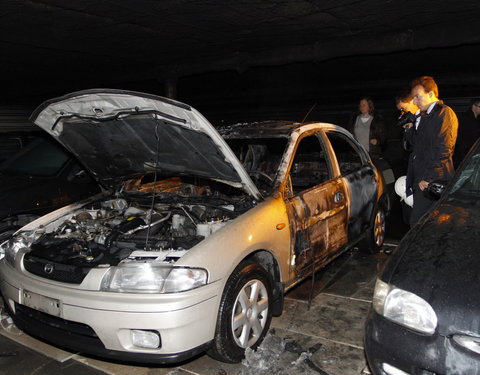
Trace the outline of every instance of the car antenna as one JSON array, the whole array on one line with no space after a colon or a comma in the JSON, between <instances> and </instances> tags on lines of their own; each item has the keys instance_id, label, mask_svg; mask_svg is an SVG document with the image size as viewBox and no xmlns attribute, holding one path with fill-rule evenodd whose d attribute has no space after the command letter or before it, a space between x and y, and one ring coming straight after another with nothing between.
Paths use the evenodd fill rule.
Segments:
<instances>
[{"instance_id":1,"label":"car antenna","mask_svg":"<svg viewBox=\"0 0 480 375\"><path fill-rule=\"evenodd\" d=\"M159 147L160 139L158 133L158 128L160 124L159 123L157 114L155 114L156 125L155 128L156 146L154 170L154 176L153 189L152 200L150 210L150 217L148 225L146 237L145 248L147 250L149 250L149 239L151 228L153 212L154 205L156 194L157 171L158 162L159 158Z\"/></svg>"},{"instance_id":2,"label":"car antenna","mask_svg":"<svg viewBox=\"0 0 480 375\"><path fill-rule=\"evenodd\" d=\"M316 101L311 107L304 117L302 121L301 122L302 125L315 107L316 107L317 103Z\"/></svg>"}]
</instances>

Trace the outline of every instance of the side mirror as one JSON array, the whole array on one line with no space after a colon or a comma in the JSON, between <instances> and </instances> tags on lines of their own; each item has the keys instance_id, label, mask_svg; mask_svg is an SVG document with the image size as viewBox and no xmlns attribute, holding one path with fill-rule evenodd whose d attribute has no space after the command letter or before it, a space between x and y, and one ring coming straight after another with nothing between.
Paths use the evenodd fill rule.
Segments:
<instances>
[{"instance_id":1,"label":"side mirror","mask_svg":"<svg viewBox=\"0 0 480 375\"><path fill-rule=\"evenodd\" d=\"M434 181L429 184L427 189L426 190L428 195L433 199L437 200L440 198L444 191L447 185L447 181Z\"/></svg>"}]
</instances>

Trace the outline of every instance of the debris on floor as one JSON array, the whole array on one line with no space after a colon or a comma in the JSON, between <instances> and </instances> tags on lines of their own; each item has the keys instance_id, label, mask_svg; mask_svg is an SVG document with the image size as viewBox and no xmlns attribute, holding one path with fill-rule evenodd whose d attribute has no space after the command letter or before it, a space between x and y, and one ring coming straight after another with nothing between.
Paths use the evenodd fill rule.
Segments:
<instances>
[{"instance_id":1,"label":"debris on floor","mask_svg":"<svg viewBox=\"0 0 480 375\"><path fill-rule=\"evenodd\" d=\"M247 349L245 357L241 364L246 368L241 370L241 375L264 375L268 374L287 375L294 373L329 375L315 364L311 360L312 355L322 347L322 345L316 345L311 348L302 348L295 340L283 339L275 335L275 331L273 328L267 335L261 345L255 350Z\"/></svg>"}]
</instances>

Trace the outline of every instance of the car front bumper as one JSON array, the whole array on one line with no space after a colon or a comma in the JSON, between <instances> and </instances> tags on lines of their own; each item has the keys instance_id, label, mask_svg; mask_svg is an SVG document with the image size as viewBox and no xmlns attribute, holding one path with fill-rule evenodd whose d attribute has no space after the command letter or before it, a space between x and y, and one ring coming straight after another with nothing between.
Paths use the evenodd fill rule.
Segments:
<instances>
[{"instance_id":1,"label":"car front bumper","mask_svg":"<svg viewBox=\"0 0 480 375\"><path fill-rule=\"evenodd\" d=\"M46 282L40 278L27 276L0 261L0 289L6 305L16 325L31 335L65 348L101 357L148 363L173 363L187 359L207 349L213 340L222 286L220 282L214 283L186 292L171 294L143 294L103 292L75 289L56 282ZM134 344L132 331L153 332L160 337L160 346L156 348L146 348Z\"/></svg>"},{"instance_id":2,"label":"car front bumper","mask_svg":"<svg viewBox=\"0 0 480 375\"><path fill-rule=\"evenodd\" d=\"M480 355L470 351L458 345L449 337L442 336L437 332L433 335L422 335L388 320L376 313L372 309L368 316L365 327L365 336L364 341L366 354L369 366L373 374L378 375L400 374L402 372L389 372L384 369L391 366L408 374L435 375L446 374L480 374Z\"/></svg>"}]
</instances>

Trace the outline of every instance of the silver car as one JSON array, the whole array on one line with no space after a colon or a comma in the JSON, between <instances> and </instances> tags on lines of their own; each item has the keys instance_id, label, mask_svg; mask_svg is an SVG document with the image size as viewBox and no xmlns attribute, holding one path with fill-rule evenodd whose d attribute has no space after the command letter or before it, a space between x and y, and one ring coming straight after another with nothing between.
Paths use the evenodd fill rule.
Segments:
<instances>
[{"instance_id":1,"label":"silver car","mask_svg":"<svg viewBox=\"0 0 480 375\"><path fill-rule=\"evenodd\" d=\"M103 357L149 363L168 363L182 361L206 350L214 358L228 362L240 362L246 348L258 346L267 332L272 316L282 314L284 293L356 243L377 251L382 246L389 203L381 177L365 151L345 129L331 124L272 122L236 125L217 130L196 110L185 104L152 95L116 90L90 90L75 93L46 102L33 113L32 121L60 142L76 156L104 188L104 192L79 203L67 206L27 224L1 246L0 276L1 290L7 308L17 326L32 335L67 348Z\"/></svg>"}]
</instances>

